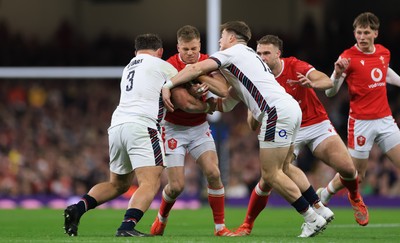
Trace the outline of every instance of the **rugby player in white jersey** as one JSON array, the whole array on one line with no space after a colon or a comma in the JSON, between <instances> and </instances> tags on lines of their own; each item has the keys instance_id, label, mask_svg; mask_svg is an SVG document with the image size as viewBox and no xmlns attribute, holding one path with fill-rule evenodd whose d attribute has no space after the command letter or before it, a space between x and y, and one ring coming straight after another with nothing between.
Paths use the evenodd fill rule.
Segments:
<instances>
[{"instance_id":1,"label":"rugby player in white jersey","mask_svg":"<svg viewBox=\"0 0 400 243\"><path fill-rule=\"evenodd\" d=\"M147 236L152 236L135 230L136 225L149 207L160 187L160 176L163 169L164 149L160 133L160 122L164 115L164 108L161 95L161 89L165 81L177 73L176 69L169 63L161 59L163 52L162 41L156 34L144 34L138 36L135 40L136 55L123 70L120 86L121 92L119 104L113 114L108 132L109 136L110 174L109 181L97 184L86 194L82 198L77 204L73 204L67 207L64 212L64 223L65 233L71 236L77 236L80 217L89 210L94 208L123 194L129 189L135 176L138 182L138 187L129 202L123 221L116 233L116 237Z\"/></svg>"},{"instance_id":2,"label":"rugby player in white jersey","mask_svg":"<svg viewBox=\"0 0 400 243\"><path fill-rule=\"evenodd\" d=\"M298 104L275 79L270 69L247 44L251 37L250 28L243 21L232 21L221 25L220 51L212 55L208 59L186 67L164 85L162 90L164 104L168 110L173 111L174 107L170 99L170 88L194 79L200 75L219 69L231 85L230 94L218 104L219 110L225 112L230 110L241 101L245 103L255 119L262 124L258 137L260 146L261 178L269 187L266 192L273 189L288 201L304 218L304 223L299 237L312 237L325 229L327 222L324 218L316 213L307 200L303 197L299 188L284 172L284 167L288 167L292 160L295 138L302 119L301 110Z\"/></svg>"}]
</instances>

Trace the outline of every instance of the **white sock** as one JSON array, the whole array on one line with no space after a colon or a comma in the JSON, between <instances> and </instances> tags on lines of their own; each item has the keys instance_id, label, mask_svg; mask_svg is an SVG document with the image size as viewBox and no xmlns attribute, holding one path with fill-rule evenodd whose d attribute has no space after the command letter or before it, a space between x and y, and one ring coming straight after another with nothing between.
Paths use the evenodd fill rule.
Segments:
<instances>
[{"instance_id":1,"label":"white sock","mask_svg":"<svg viewBox=\"0 0 400 243\"><path fill-rule=\"evenodd\" d=\"M314 211L312 207L309 207L307 211L302 214L302 217L303 215L305 221L308 222L314 222L316 219L318 214Z\"/></svg>"},{"instance_id":2,"label":"white sock","mask_svg":"<svg viewBox=\"0 0 400 243\"><path fill-rule=\"evenodd\" d=\"M162 217L158 212L158 217L160 221L160 222L165 223L166 223L168 218L166 217Z\"/></svg>"},{"instance_id":3,"label":"white sock","mask_svg":"<svg viewBox=\"0 0 400 243\"><path fill-rule=\"evenodd\" d=\"M318 214L320 215L322 211L322 209L323 211L325 207L321 201L318 201L320 202L314 204L313 207L314 211Z\"/></svg>"},{"instance_id":4,"label":"white sock","mask_svg":"<svg viewBox=\"0 0 400 243\"><path fill-rule=\"evenodd\" d=\"M217 232L218 231L224 228L225 226L225 224L215 224L215 228Z\"/></svg>"},{"instance_id":5,"label":"white sock","mask_svg":"<svg viewBox=\"0 0 400 243\"><path fill-rule=\"evenodd\" d=\"M336 192L335 188L333 187L333 183L331 182L329 182L328 186L324 188L321 192L321 198L320 198L323 204L327 205L331 198Z\"/></svg>"}]
</instances>

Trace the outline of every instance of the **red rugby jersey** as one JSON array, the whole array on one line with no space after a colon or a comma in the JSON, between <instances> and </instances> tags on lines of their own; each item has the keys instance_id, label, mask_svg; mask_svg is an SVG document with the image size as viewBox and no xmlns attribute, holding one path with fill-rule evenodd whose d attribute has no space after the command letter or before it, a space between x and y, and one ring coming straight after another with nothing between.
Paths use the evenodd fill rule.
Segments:
<instances>
[{"instance_id":1,"label":"red rugby jersey","mask_svg":"<svg viewBox=\"0 0 400 243\"><path fill-rule=\"evenodd\" d=\"M188 126L194 126L199 125L205 122L207 117L207 113L189 113L184 111L180 109L175 109L174 112L167 112L165 118L165 120L169 122L177 125ZM179 53L178 53L168 58L167 62L171 63L178 71L182 70L186 65L181 59L179 55ZM208 58L208 54L200 54L199 60L197 61L200 61L204 60Z\"/></svg>"},{"instance_id":2,"label":"red rugby jersey","mask_svg":"<svg viewBox=\"0 0 400 243\"><path fill-rule=\"evenodd\" d=\"M350 64L345 72L349 95L350 95L350 116L356 119L369 120L382 118L392 114L388 103L386 85L386 77L390 59L390 51L383 46L375 43L375 51L372 53L363 53L356 45L344 51L340 56L342 58L350 58Z\"/></svg>"},{"instance_id":3,"label":"red rugby jersey","mask_svg":"<svg viewBox=\"0 0 400 243\"><path fill-rule=\"evenodd\" d=\"M308 72L314 70L313 66L294 57L288 57L286 58L281 58L282 62L282 70L280 74L276 77L277 81L285 88L286 92L293 96L294 99L298 101L299 104L302 111L302 120L301 127L313 125L329 119L325 109L315 93L314 89L310 88L304 87L298 84L290 84L290 80L298 80L296 71L306 76Z\"/></svg>"}]
</instances>

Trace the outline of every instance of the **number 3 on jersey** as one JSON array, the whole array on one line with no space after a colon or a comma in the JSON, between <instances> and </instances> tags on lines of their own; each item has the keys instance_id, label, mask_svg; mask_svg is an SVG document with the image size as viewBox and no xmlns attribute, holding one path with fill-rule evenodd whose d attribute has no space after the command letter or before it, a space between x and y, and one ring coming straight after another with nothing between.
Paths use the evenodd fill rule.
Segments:
<instances>
[{"instance_id":1,"label":"number 3 on jersey","mask_svg":"<svg viewBox=\"0 0 400 243\"><path fill-rule=\"evenodd\" d=\"M133 87L133 80L135 72L135 70L131 70L133 71L130 71L127 78L128 82L128 84L126 86L126 91L131 91Z\"/></svg>"}]
</instances>

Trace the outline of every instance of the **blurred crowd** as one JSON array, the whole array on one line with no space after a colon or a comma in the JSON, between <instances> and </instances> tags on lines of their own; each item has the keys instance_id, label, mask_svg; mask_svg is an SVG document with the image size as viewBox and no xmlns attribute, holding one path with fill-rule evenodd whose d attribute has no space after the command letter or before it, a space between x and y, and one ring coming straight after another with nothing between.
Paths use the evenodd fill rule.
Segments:
<instances>
[{"instance_id":1,"label":"blurred crowd","mask_svg":"<svg viewBox=\"0 0 400 243\"><path fill-rule=\"evenodd\" d=\"M0 79L0 197L12 197L38 195L60 196L65 198L75 195L82 195L95 184L108 179L108 140L107 133L112 113L118 103L119 97L119 79L100 80L96 79ZM133 41L122 37L113 37L105 34L92 41L83 40L67 23L62 23L51 40L43 42L11 32L5 23L0 23L0 66L124 66L133 56ZM232 112L226 113L211 121L211 127L217 146L222 174L226 189L227 198L246 198L259 179L258 142L256 134L247 127L246 120L247 111L243 105L238 105ZM400 169L395 168L381 152L378 148L374 147L370 157L366 179L361 186L364 195L376 195L392 197L400 197ZM318 93L340 135L346 142L346 132L348 109L348 97L346 89L342 88L339 94L333 98L327 99L323 93ZM335 172L320 161L316 160L306 147L302 152L296 162L306 173L315 188L326 185ZM205 192L203 175L189 156L185 165L186 178L185 197L203 197ZM294 52L299 44L287 37L284 55L295 55L315 65L319 70L324 71L329 75L335 59L326 60L322 63L323 56L311 57L314 52L303 47L301 53ZM388 95L396 123L400 126L400 88L388 85ZM175 39L164 43L165 58L175 53ZM161 183L166 184L165 174ZM340 52L335 52L331 56L338 56ZM393 67L395 71L399 73L398 67ZM400 59L394 55L392 59Z\"/></svg>"}]
</instances>

